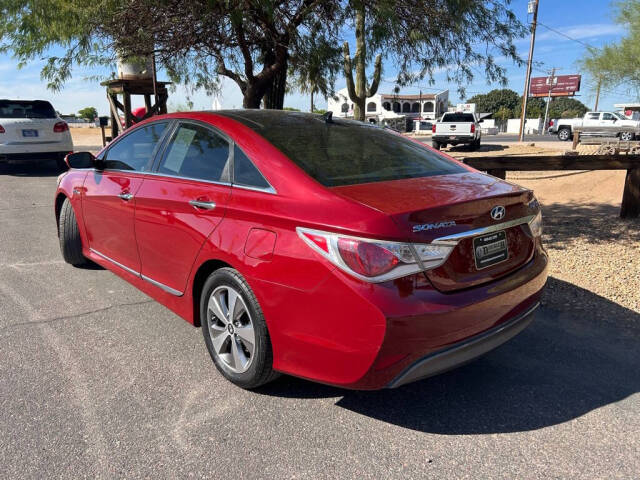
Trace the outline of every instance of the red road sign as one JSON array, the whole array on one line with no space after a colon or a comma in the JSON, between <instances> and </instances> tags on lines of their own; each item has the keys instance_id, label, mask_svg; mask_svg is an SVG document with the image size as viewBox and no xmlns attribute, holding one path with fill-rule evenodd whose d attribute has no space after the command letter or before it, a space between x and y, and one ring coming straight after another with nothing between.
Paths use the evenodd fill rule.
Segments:
<instances>
[{"instance_id":1,"label":"red road sign","mask_svg":"<svg viewBox=\"0 0 640 480\"><path fill-rule=\"evenodd\" d=\"M553 85L549 84L550 77L535 77L531 79L531 89L530 87L531 96L538 97L544 96L545 97L549 95L549 91L551 88L551 96L571 96L580 90L581 79L581 75L561 75L555 76Z\"/></svg>"}]
</instances>

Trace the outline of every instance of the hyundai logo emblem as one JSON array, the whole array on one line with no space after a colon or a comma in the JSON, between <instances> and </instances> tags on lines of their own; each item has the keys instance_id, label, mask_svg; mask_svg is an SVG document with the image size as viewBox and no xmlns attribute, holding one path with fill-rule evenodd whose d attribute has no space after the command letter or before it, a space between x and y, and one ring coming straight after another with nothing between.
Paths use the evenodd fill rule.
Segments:
<instances>
[{"instance_id":1,"label":"hyundai logo emblem","mask_svg":"<svg viewBox=\"0 0 640 480\"><path fill-rule=\"evenodd\" d=\"M506 213L506 210L504 206L497 206L493 207L490 213L492 219L496 220L500 220L504 218Z\"/></svg>"}]
</instances>

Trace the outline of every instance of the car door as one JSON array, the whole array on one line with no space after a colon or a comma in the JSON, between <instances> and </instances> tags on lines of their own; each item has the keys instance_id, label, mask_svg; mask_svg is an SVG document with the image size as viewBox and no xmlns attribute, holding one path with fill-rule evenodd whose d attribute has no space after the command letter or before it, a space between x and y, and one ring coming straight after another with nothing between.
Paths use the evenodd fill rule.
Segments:
<instances>
[{"instance_id":1,"label":"car door","mask_svg":"<svg viewBox=\"0 0 640 480\"><path fill-rule=\"evenodd\" d=\"M196 257L203 244L222 220L231 193L230 174L231 141L222 133L207 125L195 122L181 121L173 131L162 154L160 155L153 173L148 176L136 194L136 211L135 226L143 278L171 293L179 296L184 292L190 272Z\"/></svg>"},{"instance_id":2,"label":"car door","mask_svg":"<svg viewBox=\"0 0 640 480\"><path fill-rule=\"evenodd\" d=\"M585 118L583 124L583 126L588 127L592 127L599 126L600 124L600 117L601 117L600 113L594 112L592 113L588 113Z\"/></svg>"},{"instance_id":3,"label":"car door","mask_svg":"<svg viewBox=\"0 0 640 480\"><path fill-rule=\"evenodd\" d=\"M84 221L90 249L96 254L136 274L140 272L140 259L137 249L134 226L135 196L144 179L144 175L152 166L155 154L168 127L169 121L151 123L137 128L115 141L102 158L104 162L104 169L91 171L87 176L84 185L84 195L82 203Z\"/></svg>"}]
</instances>

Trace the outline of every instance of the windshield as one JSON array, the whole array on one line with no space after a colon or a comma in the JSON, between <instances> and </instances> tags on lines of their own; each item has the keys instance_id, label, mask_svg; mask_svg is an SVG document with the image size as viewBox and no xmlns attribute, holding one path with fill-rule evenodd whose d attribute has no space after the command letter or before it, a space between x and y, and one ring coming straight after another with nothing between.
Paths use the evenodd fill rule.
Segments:
<instances>
[{"instance_id":1,"label":"windshield","mask_svg":"<svg viewBox=\"0 0 640 480\"><path fill-rule=\"evenodd\" d=\"M56 113L51 104L46 101L32 101L10 100L0 100L0 118L56 118Z\"/></svg>"},{"instance_id":2,"label":"windshield","mask_svg":"<svg viewBox=\"0 0 640 480\"><path fill-rule=\"evenodd\" d=\"M458 173L465 172L464 168L433 151L388 130L365 123L341 119L335 119L329 124L319 115L301 114L261 110L246 112L215 112L230 117L244 124L269 141L309 175L325 186L338 186Z\"/></svg>"}]
</instances>

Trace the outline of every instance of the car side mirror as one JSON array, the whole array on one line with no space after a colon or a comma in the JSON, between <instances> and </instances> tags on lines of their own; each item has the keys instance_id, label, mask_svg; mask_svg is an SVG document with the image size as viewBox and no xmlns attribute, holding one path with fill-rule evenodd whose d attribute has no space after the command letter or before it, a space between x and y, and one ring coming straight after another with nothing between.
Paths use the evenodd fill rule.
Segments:
<instances>
[{"instance_id":1,"label":"car side mirror","mask_svg":"<svg viewBox=\"0 0 640 480\"><path fill-rule=\"evenodd\" d=\"M89 152L77 152L68 154L65 158L65 162L69 168L79 169L84 168L96 168L101 169L98 164L102 164L102 162L97 160L93 154Z\"/></svg>"}]
</instances>

